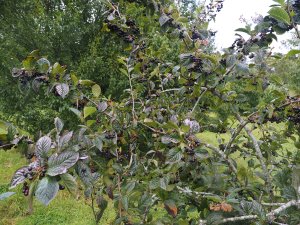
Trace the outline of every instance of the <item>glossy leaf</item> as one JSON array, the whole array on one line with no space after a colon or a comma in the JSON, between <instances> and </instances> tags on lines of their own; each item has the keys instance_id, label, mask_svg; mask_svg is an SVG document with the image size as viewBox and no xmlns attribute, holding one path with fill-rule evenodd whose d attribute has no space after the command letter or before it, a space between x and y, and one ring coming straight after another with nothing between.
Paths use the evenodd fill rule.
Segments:
<instances>
[{"instance_id":1,"label":"glossy leaf","mask_svg":"<svg viewBox=\"0 0 300 225\"><path fill-rule=\"evenodd\" d=\"M288 13L283 9L279 7L272 7L268 12L269 15L274 18L281 22L283 22L287 24L290 24L290 19Z\"/></svg>"},{"instance_id":2,"label":"glossy leaf","mask_svg":"<svg viewBox=\"0 0 300 225\"><path fill-rule=\"evenodd\" d=\"M78 161L79 157L79 153L70 151L65 151L67 152L62 152L62 153L58 155L57 153L51 156L48 161L48 167L47 174L50 176L55 176L57 175L66 173L68 169L74 165Z\"/></svg>"},{"instance_id":3,"label":"glossy leaf","mask_svg":"<svg viewBox=\"0 0 300 225\"><path fill-rule=\"evenodd\" d=\"M96 107L84 107L84 118L86 118L91 115L95 113L97 111Z\"/></svg>"},{"instance_id":4,"label":"glossy leaf","mask_svg":"<svg viewBox=\"0 0 300 225\"><path fill-rule=\"evenodd\" d=\"M47 205L53 200L57 193L59 189L59 185L55 178L48 177L44 177L38 184L35 193L35 195L38 200L45 205Z\"/></svg>"},{"instance_id":5,"label":"glossy leaf","mask_svg":"<svg viewBox=\"0 0 300 225\"><path fill-rule=\"evenodd\" d=\"M51 142L52 142L50 137L46 136L41 137L37 142L36 145L36 155L39 157L43 158L47 157L47 155L51 147Z\"/></svg>"}]
</instances>

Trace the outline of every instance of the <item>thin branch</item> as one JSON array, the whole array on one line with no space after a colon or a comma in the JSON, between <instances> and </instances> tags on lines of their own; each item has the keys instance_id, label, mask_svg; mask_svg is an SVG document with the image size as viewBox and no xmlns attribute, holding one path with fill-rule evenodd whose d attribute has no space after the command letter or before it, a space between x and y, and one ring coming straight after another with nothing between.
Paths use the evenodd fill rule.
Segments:
<instances>
[{"instance_id":1,"label":"thin branch","mask_svg":"<svg viewBox=\"0 0 300 225\"><path fill-rule=\"evenodd\" d=\"M163 134L167 134L165 132L157 130L141 122L137 122L140 124L144 126L149 129L155 133Z\"/></svg>"},{"instance_id":2,"label":"thin branch","mask_svg":"<svg viewBox=\"0 0 300 225\"><path fill-rule=\"evenodd\" d=\"M293 27L296 33L298 39L300 39L300 34L298 29L297 24L296 25L291 15L290 10L290 2L291 1L287 0L287 5L288 9L287 7L287 12L291 21Z\"/></svg>"},{"instance_id":3,"label":"thin branch","mask_svg":"<svg viewBox=\"0 0 300 225\"><path fill-rule=\"evenodd\" d=\"M227 155L224 154L224 152L217 148L211 145L212 144L203 143L204 146L212 150L223 158L226 162L232 171L236 174L237 174L237 169L233 163L228 159Z\"/></svg>"},{"instance_id":4,"label":"thin branch","mask_svg":"<svg viewBox=\"0 0 300 225\"><path fill-rule=\"evenodd\" d=\"M256 155L260 162L262 169L264 173L265 179L266 184L270 194L271 198L273 197L272 191L272 187L271 182L270 175L266 165L264 161L264 157L263 156L259 145L257 140L250 129L246 126L243 126L244 130L245 130L252 141L253 143L254 148L256 152ZM236 117L241 124L244 124L245 122L239 114L236 114Z\"/></svg>"},{"instance_id":5,"label":"thin branch","mask_svg":"<svg viewBox=\"0 0 300 225\"><path fill-rule=\"evenodd\" d=\"M280 109L295 103L299 103L300 101L300 99L293 101L291 101L282 105L277 108L278 109Z\"/></svg>"},{"instance_id":6,"label":"thin branch","mask_svg":"<svg viewBox=\"0 0 300 225\"><path fill-rule=\"evenodd\" d=\"M232 144L236 138L247 124L250 122L249 118L251 118L256 112L253 113L248 116L247 122L246 120L245 122L240 124L238 127L239 128L236 128L230 140L227 144L224 150L224 152L227 156L228 152L229 148L230 149Z\"/></svg>"},{"instance_id":7,"label":"thin branch","mask_svg":"<svg viewBox=\"0 0 300 225\"><path fill-rule=\"evenodd\" d=\"M176 186L179 191L179 192L191 195L193 194L197 196L198 197L204 197L219 196L217 195L212 193L206 192L201 192L193 191L188 188L183 188L179 186Z\"/></svg>"},{"instance_id":8,"label":"thin branch","mask_svg":"<svg viewBox=\"0 0 300 225\"><path fill-rule=\"evenodd\" d=\"M266 214L266 216L270 221L274 221L275 220L275 216L279 214L283 211L290 207L300 205L300 200L296 201L297 200L293 200L289 202L288 202L276 209ZM260 218L256 215L245 215L247 216L234 217L222 219L223 220L218 221L218 225L219 224L230 222L234 222L238 221L249 220L257 219ZM204 220L199 220L199 221L198 225L206 225L208 221ZM275 222L276 224L280 224L283 225L283 224Z\"/></svg>"},{"instance_id":9,"label":"thin branch","mask_svg":"<svg viewBox=\"0 0 300 225\"><path fill-rule=\"evenodd\" d=\"M299 206L300 204L300 200L296 201L298 200L292 200L290 201L276 209L271 211L271 212L267 214L267 217L271 218L272 220L273 218L273 217L279 214L283 211L290 207L295 206Z\"/></svg>"},{"instance_id":10,"label":"thin branch","mask_svg":"<svg viewBox=\"0 0 300 225\"><path fill-rule=\"evenodd\" d=\"M191 114L192 112L192 115L195 110L201 99L207 91L209 89L205 88L207 89L204 89L198 98L193 108Z\"/></svg>"},{"instance_id":11,"label":"thin branch","mask_svg":"<svg viewBox=\"0 0 300 225\"><path fill-rule=\"evenodd\" d=\"M226 146L224 150L224 152L227 156L229 150L231 147L231 146L236 138L240 133L243 129L250 121L244 121L246 122L242 123L237 127L232 135L231 139L229 141Z\"/></svg>"}]
</instances>

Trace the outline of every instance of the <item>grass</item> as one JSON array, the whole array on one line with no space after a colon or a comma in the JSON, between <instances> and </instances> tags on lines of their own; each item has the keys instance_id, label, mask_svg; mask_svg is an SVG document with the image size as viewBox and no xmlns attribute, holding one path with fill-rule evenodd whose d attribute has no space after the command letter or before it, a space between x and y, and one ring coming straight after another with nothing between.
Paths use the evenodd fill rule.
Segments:
<instances>
[{"instance_id":1,"label":"grass","mask_svg":"<svg viewBox=\"0 0 300 225\"><path fill-rule=\"evenodd\" d=\"M47 207L34 200L34 213L31 215L27 215L27 199L23 195L21 191L21 186L13 190L17 193L11 197L0 202L0 225L71 225L94 225L93 215L90 207L86 204L84 199L77 200L66 191L60 191L57 197L47 206ZM26 160L15 150L6 151L0 150L0 193L6 192L12 175L16 169L26 164ZM111 202L107 210L106 210L100 223L102 225L106 225L110 224L114 221L115 215Z\"/></svg>"}]
</instances>

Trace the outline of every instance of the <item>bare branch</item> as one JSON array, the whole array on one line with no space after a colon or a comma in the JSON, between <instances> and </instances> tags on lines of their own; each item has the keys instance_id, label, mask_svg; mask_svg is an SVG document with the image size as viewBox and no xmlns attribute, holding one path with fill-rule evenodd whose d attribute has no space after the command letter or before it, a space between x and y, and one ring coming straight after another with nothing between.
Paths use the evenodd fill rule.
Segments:
<instances>
[{"instance_id":1,"label":"bare branch","mask_svg":"<svg viewBox=\"0 0 300 225\"><path fill-rule=\"evenodd\" d=\"M197 101L194 106L191 113L193 113L195 110L201 99L207 91L208 89L207 88L203 90L203 91L198 98Z\"/></svg>"},{"instance_id":2,"label":"bare branch","mask_svg":"<svg viewBox=\"0 0 300 225\"><path fill-rule=\"evenodd\" d=\"M298 200L292 200L290 201L276 209L271 211L271 212L267 214L267 217L271 218L277 215L288 208L294 206L300 205L300 200L296 201Z\"/></svg>"},{"instance_id":3,"label":"bare branch","mask_svg":"<svg viewBox=\"0 0 300 225\"><path fill-rule=\"evenodd\" d=\"M273 210L267 214L266 215L270 221L274 221L275 220L275 216L290 207L300 205L300 200L296 201L295 199L284 204L278 208L274 210ZM219 224L230 222L234 222L238 221L249 220L257 219L260 218L256 215L245 215L247 216L234 217L222 219L221 221L218 221L218 225ZM199 221L198 225L206 225L208 221L204 220L199 220ZM283 224L275 222L277 224L283 225ZM282 203L278 203L276 204L280 204Z\"/></svg>"},{"instance_id":4,"label":"bare branch","mask_svg":"<svg viewBox=\"0 0 300 225\"><path fill-rule=\"evenodd\" d=\"M273 196L272 193L272 188L270 176L269 172L266 165L264 161L264 157L263 156L259 145L257 140L250 129L246 126L244 126L244 130L246 131L248 135L251 139L253 143L254 149L255 149L257 158L258 158L260 163L265 177L265 181L269 192L272 199ZM236 116L238 120L241 124L244 124L245 122L242 117L238 114L236 114Z\"/></svg>"},{"instance_id":5,"label":"bare branch","mask_svg":"<svg viewBox=\"0 0 300 225\"><path fill-rule=\"evenodd\" d=\"M225 160L232 171L236 174L237 174L237 169L233 163L228 159L227 155L224 154L224 152L217 148L211 145L212 144L203 143L204 146L212 150L219 155Z\"/></svg>"}]
</instances>

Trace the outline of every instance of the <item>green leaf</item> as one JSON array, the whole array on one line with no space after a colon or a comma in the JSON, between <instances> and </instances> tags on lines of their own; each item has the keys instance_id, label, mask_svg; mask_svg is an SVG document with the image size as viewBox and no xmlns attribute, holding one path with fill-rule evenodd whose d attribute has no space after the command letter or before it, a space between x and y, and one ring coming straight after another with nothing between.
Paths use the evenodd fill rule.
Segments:
<instances>
[{"instance_id":1,"label":"green leaf","mask_svg":"<svg viewBox=\"0 0 300 225\"><path fill-rule=\"evenodd\" d=\"M74 108L69 108L70 110L71 111L81 119L82 117L81 118L81 113L78 109Z\"/></svg>"},{"instance_id":2,"label":"green leaf","mask_svg":"<svg viewBox=\"0 0 300 225\"><path fill-rule=\"evenodd\" d=\"M248 65L244 63L238 63L236 67L237 71L243 74L246 74L250 72Z\"/></svg>"},{"instance_id":3,"label":"green leaf","mask_svg":"<svg viewBox=\"0 0 300 225\"><path fill-rule=\"evenodd\" d=\"M37 62L38 67L38 71L41 73L45 73L49 70L50 66L50 62L46 59L44 58L40 58Z\"/></svg>"},{"instance_id":4,"label":"green leaf","mask_svg":"<svg viewBox=\"0 0 300 225\"><path fill-rule=\"evenodd\" d=\"M51 72L52 76L54 76L54 77L58 74L59 74L61 78L63 74L64 76L65 71L65 67L61 66L60 64L56 62L52 67L52 71Z\"/></svg>"},{"instance_id":5,"label":"green leaf","mask_svg":"<svg viewBox=\"0 0 300 225\"><path fill-rule=\"evenodd\" d=\"M102 151L103 146L103 142L101 138L100 137L96 137L93 141L93 143L98 150L101 151Z\"/></svg>"},{"instance_id":6,"label":"green leaf","mask_svg":"<svg viewBox=\"0 0 300 225\"><path fill-rule=\"evenodd\" d=\"M47 157L47 155L51 147L51 138L47 136L44 136L42 137L38 140L36 144L36 148L35 152L36 156L43 158Z\"/></svg>"},{"instance_id":7,"label":"green leaf","mask_svg":"<svg viewBox=\"0 0 300 225\"><path fill-rule=\"evenodd\" d=\"M91 115L97 111L97 108L95 107L84 107L84 118L86 118Z\"/></svg>"},{"instance_id":8,"label":"green leaf","mask_svg":"<svg viewBox=\"0 0 300 225\"><path fill-rule=\"evenodd\" d=\"M285 58L288 58L295 55L300 54L300 50L294 49L290 50L285 56Z\"/></svg>"},{"instance_id":9,"label":"green leaf","mask_svg":"<svg viewBox=\"0 0 300 225\"><path fill-rule=\"evenodd\" d=\"M251 31L245 28L239 28L235 30L235 31L239 32L243 32L248 34L251 35Z\"/></svg>"},{"instance_id":10,"label":"green leaf","mask_svg":"<svg viewBox=\"0 0 300 225\"><path fill-rule=\"evenodd\" d=\"M74 86L77 86L79 82L79 81L75 73L73 72L71 72L70 76Z\"/></svg>"},{"instance_id":11,"label":"green leaf","mask_svg":"<svg viewBox=\"0 0 300 225\"><path fill-rule=\"evenodd\" d=\"M119 69L124 75L128 76L128 72L124 69L123 68L119 68Z\"/></svg>"},{"instance_id":12,"label":"green leaf","mask_svg":"<svg viewBox=\"0 0 300 225\"><path fill-rule=\"evenodd\" d=\"M90 80L79 80L79 84L83 85L84 86L91 86L95 84L96 83Z\"/></svg>"},{"instance_id":13,"label":"green leaf","mask_svg":"<svg viewBox=\"0 0 300 225\"><path fill-rule=\"evenodd\" d=\"M282 6L286 5L285 4L285 0L273 0L273 1L278 3Z\"/></svg>"},{"instance_id":14,"label":"green leaf","mask_svg":"<svg viewBox=\"0 0 300 225\"><path fill-rule=\"evenodd\" d=\"M59 189L59 185L55 178L48 177L44 177L38 184L35 193L36 198L42 203L45 205L47 205L53 200L57 193Z\"/></svg>"},{"instance_id":15,"label":"green leaf","mask_svg":"<svg viewBox=\"0 0 300 225\"><path fill-rule=\"evenodd\" d=\"M64 124L60 118L56 117L54 122L56 130L58 134L62 131Z\"/></svg>"},{"instance_id":16,"label":"green leaf","mask_svg":"<svg viewBox=\"0 0 300 225\"><path fill-rule=\"evenodd\" d=\"M122 202L123 208L126 210L124 211L128 211L128 197L126 196L122 196Z\"/></svg>"},{"instance_id":17,"label":"green leaf","mask_svg":"<svg viewBox=\"0 0 300 225\"><path fill-rule=\"evenodd\" d=\"M25 70L30 70L34 69L35 65L35 61L34 57L30 56L28 56L24 61L23 59L22 64Z\"/></svg>"},{"instance_id":18,"label":"green leaf","mask_svg":"<svg viewBox=\"0 0 300 225\"><path fill-rule=\"evenodd\" d=\"M283 188L282 193L282 197L289 200L293 200L297 199L297 195L298 197L296 189L292 186L287 186Z\"/></svg>"},{"instance_id":19,"label":"green leaf","mask_svg":"<svg viewBox=\"0 0 300 225\"><path fill-rule=\"evenodd\" d=\"M279 7L272 7L268 12L269 15L274 18L281 22L283 22L287 24L290 24L290 19L288 13L283 9Z\"/></svg>"},{"instance_id":20,"label":"green leaf","mask_svg":"<svg viewBox=\"0 0 300 225\"><path fill-rule=\"evenodd\" d=\"M99 85L97 84L96 84L92 86L92 92L94 96L94 97L98 98L99 97L101 93L101 89Z\"/></svg>"},{"instance_id":21,"label":"green leaf","mask_svg":"<svg viewBox=\"0 0 300 225\"><path fill-rule=\"evenodd\" d=\"M53 155L49 158L48 163L48 167L47 174L51 176L55 176L57 175L66 173L68 169L74 165L78 161L79 157L79 153L70 151L65 151L67 152L62 152L60 155L56 154Z\"/></svg>"},{"instance_id":22,"label":"green leaf","mask_svg":"<svg viewBox=\"0 0 300 225\"><path fill-rule=\"evenodd\" d=\"M68 143L71 139L73 135L73 131L69 132L68 132L64 134L64 135L59 138L59 142L58 144L59 148L60 148L68 144Z\"/></svg>"},{"instance_id":23,"label":"green leaf","mask_svg":"<svg viewBox=\"0 0 300 225\"><path fill-rule=\"evenodd\" d=\"M77 183L74 177L71 175L67 173L60 175L61 180L66 188L67 188L68 191L74 194L75 192L76 194L77 188Z\"/></svg>"},{"instance_id":24,"label":"green leaf","mask_svg":"<svg viewBox=\"0 0 300 225\"><path fill-rule=\"evenodd\" d=\"M3 200L15 194L15 192L7 192L0 194L0 200Z\"/></svg>"}]
</instances>

